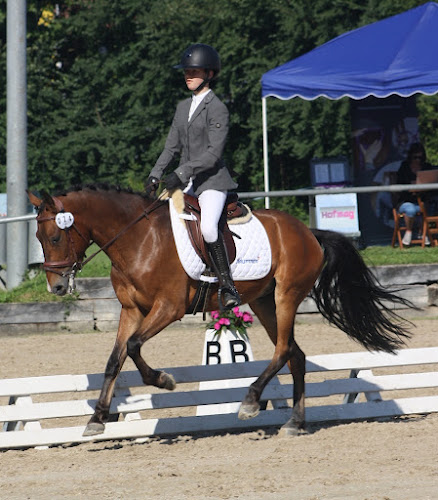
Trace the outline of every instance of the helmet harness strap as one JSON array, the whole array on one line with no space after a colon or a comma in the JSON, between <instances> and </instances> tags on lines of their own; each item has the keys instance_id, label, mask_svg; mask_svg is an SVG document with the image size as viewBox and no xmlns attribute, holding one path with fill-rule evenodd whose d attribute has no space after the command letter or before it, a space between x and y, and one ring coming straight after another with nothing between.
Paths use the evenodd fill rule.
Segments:
<instances>
[{"instance_id":1,"label":"helmet harness strap","mask_svg":"<svg viewBox=\"0 0 438 500\"><path fill-rule=\"evenodd\" d=\"M212 80L213 79L208 77L209 73L212 70L205 69L205 76L203 82L196 88L194 92L197 92L203 89L208 82L209 84Z\"/></svg>"}]
</instances>

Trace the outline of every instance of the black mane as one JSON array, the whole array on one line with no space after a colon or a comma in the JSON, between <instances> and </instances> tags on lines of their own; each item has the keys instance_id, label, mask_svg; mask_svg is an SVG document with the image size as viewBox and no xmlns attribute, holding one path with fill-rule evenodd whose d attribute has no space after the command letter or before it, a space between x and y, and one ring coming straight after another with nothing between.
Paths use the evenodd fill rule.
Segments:
<instances>
[{"instance_id":1,"label":"black mane","mask_svg":"<svg viewBox=\"0 0 438 500\"><path fill-rule=\"evenodd\" d=\"M126 193L134 195L139 196L145 199L152 199L144 192L137 192L129 188L122 187L118 185L111 185L107 183L92 183L88 184L82 184L70 186L67 190L59 191L53 196L66 196L70 193L75 192L79 192L84 190L97 191L107 191L105 192L113 191L117 193Z\"/></svg>"}]
</instances>

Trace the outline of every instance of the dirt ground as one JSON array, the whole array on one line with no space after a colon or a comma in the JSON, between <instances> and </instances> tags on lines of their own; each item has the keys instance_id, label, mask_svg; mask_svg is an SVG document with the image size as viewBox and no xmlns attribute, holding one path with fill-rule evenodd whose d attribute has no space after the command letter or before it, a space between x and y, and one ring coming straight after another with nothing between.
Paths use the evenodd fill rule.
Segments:
<instances>
[{"instance_id":1,"label":"dirt ground","mask_svg":"<svg viewBox=\"0 0 438 500\"><path fill-rule=\"evenodd\" d=\"M41 450L11 450L0 453L0 499L7 499L169 499L219 499L266 500L280 499L317 500L322 499L387 500L438 499L438 413L381 421L309 426L307 434L286 438L277 433L278 429L202 436L180 436L170 439L149 439L142 443L134 441L113 441L64 446ZM0 377L5 378L74 373L102 373L116 334L95 332L43 334L2 338ZM170 327L143 347L143 354L152 366L176 366L200 364L205 334L201 324L181 324ZM326 325L316 316L300 316L296 330L298 343L307 355L363 350L359 345L351 341L341 332ZM438 310L432 309L425 314L414 318L413 337L407 347L438 346ZM255 359L268 359L272 353L272 347L262 328L256 324L248 331ZM129 360L124 369L133 370L134 366Z\"/></svg>"}]
</instances>

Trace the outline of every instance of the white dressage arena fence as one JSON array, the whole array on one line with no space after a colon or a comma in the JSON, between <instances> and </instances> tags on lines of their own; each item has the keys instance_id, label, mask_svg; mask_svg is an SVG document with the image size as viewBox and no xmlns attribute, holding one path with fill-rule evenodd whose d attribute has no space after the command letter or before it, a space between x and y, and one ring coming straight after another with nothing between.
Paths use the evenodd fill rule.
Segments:
<instances>
[{"instance_id":1,"label":"white dressage arena fence","mask_svg":"<svg viewBox=\"0 0 438 500\"><path fill-rule=\"evenodd\" d=\"M292 391L290 375L286 367L279 372L281 383L268 384L261 398L268 404L255 419L240 421L236 413L196 416L196 406L241 402L247 391L245 387L199 390L199 382L248 378L248 386L262 371L269 361L251 361L239 363L167 368L166 372L173 375L178 385L174 392L164 392L144 386L137 371L124 371L118 377L115 395L111 407L111 418L103 434L91 437L82 436L87 421L94 410L97 393L103 383L103 374L49 376L0 380L0 421L4 423L0 436L0 449L42 447L91 441L126 439L144 439L151 436L166 436L280 427L290 418L291 408L283 406L290 401ZM383 353L365 352L311 356L307 358L308 382L306 386L306 420L310 423L375 419L438 412L438 347L399 350L395 355Z\"/></svg>"}]
</instances>

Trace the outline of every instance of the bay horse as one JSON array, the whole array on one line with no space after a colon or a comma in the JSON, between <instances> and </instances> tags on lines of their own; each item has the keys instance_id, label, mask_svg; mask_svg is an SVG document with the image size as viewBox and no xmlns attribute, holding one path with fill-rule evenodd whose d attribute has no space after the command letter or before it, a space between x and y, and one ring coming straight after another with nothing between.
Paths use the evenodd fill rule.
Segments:
<instances>
[{"instance_id":1,"label":"bay horse","mask_svg":"<svg viewBox=\"0 0 438 500\"><path fill-rule=\"evenodd\" d=\"M45 259L44 264L49 290L59 296L66 294L77 270L84 264L85 251L93 241L106 253L111 262L111 282L122 307L116 340L106 366L103 385L95 410L84 431L85 437L103 433L107 421L116 379L128 355L132 359L140 373L144 384L173 391L176 385L172 376L149 366L139 351L143 344L173 322L184 316L196 292L197 283L186 274L179 260L172 232L168 203L150 198L145 195L107 186L89 185L74 188L55 196L43 192L41 199L28 191L30 202L37 208L38 238L42 245ZM238 416L242 419L254 418L260 411L260 398L266 385L287 362L293 379L293 414L284 427L286 434L294 434L305 427L305 355L294 340L294 320L299 305L310 293L325 318L368 349L392 352L403 345L410 335L409 326L393 310L395 304L411 305L408 301L380 286L354 246L346 237L336 232L308 229L305 224L285 212L274 210L255 210L254 214L261 222L267 233L272 251L272 266L267 276L259 280L235 282L243 303L248 304L266 330L275 347L272 359L266 368L250 387L242 403ZM216 290L209 298L207 311L219 308ZM56 218L71 215L70 222L57 224Z\"/></svg>"}]
</instances>

